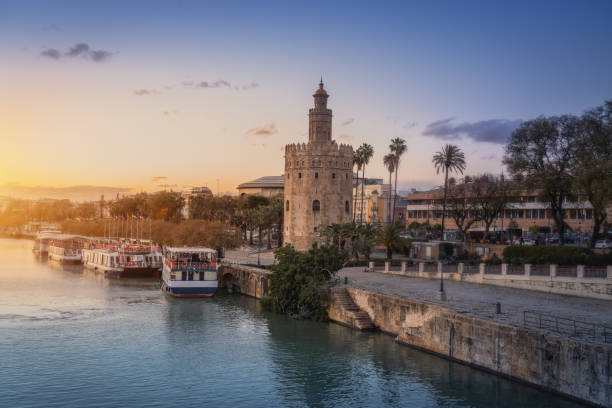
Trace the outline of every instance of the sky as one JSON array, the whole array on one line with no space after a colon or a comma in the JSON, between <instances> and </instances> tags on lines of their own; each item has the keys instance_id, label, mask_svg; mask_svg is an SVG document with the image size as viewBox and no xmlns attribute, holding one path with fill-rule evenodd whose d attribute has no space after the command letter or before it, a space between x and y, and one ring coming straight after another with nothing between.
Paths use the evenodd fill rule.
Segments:
<instances>
[{"instance_id":1,"label":"sky","mask_svg":"<svg viewBox=\"0 0 612 408\"><path fill-rule=\"evenodd\" d=\"M467 173L500 172L505 139L523 121L542 115L579 114L612 98L612 1L516 1L288 2L120 1L0 1L0 190L97 186L150 191L205 185L215 191L235 193L237 184L263 176L283 174L283 145L307 141L308 111L321 76L330 95L328 103L334 114L332 138L355 147L366 141L376 150L365 176L389 178L382 161L392 137L405 138L409 147L398 169L400 189L432 187L443 182L431 163L431 156L446 143L457 144L467 155Z\"/></svg>"}]
</instances>

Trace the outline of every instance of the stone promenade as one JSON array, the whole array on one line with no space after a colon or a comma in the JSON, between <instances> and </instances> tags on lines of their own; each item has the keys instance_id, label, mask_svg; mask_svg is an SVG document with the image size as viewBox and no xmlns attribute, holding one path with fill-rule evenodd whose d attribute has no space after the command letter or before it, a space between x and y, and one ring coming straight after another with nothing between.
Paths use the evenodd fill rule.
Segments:
<instances>
[{"instance_id":1,"label":"stone promenade","mask_svg":"<svg viewBox=\"0 0 612 408\"><path fill-rule=\"evenodd\" d=\"M365 272L363 267L345 268L339 272L340 282L344 285L344 276L348 277L348 287L354 287L393 296L439 305L463 314L483 319L491 320L516 326L523 326L523 311L532 311L575 320L579 322L598 324L612 328L612 302L610 301L561 295L489 285L455 281L445 281L444 285L447 295L447 301L439 301L436 296L439 289L439 280L384 274L376 272ZM602 341L595 341L588 335L583 334L578 336L568 335L562 336L597 343ZM496 314L496 302L501 302L501 314ZM612 330L607 336L610 342L612 339ZM542 329L541 331L554 335L555 333ZM534 330L541 330L536 327L529 326Z\"/></svg>"}]
</instances>

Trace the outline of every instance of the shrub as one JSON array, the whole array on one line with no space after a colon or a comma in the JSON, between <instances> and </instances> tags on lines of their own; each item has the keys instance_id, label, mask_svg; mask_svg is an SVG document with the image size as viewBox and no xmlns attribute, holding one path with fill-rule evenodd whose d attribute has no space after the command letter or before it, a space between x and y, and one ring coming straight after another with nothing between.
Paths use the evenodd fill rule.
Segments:
<instances>
[{"instance_id":1,"label":"shrub","mask_svg":"<svg viewBox=\"0 0 612 408\"><path fill-rule=\"evenodd\" d=\"M503 251L503 256L504 262L515 265L520 264L546 264L569 265L606 265L612 263L612 255L608 254L594 254L592 250L585 248L561 246L527 246L513 245L506 247Z\"/></svg>"},{"instance_id":2,"label":"shrub","mask_svg":"<svg viewBox=\"0 0 612 408\"><path fill-rule=\"evenodd\" d=\"M262 305L269 310L289 315L296 318L310 318L316 320L327 320L327 314L324 304L325 296L322 290L324 284L329 281L342 266L348 258L348 254L336 247L324 246L319 247L315 244L308 252L298 252L290 245L280 248L275 251L277 263L271 266L270 285L270 294L262 300Z\"/></svg>"},{"instance_id":3,"label":"shrub","mask_svg":"<svg viewBox=\"0 0 612 408\"><path fill-rule=\"evenodd\" d=\"M446 242L441 242L439 245L439 258L442 259L448 259L452 256L454 251L454 247L453 244Z\"/></svg>"}]
</instances>

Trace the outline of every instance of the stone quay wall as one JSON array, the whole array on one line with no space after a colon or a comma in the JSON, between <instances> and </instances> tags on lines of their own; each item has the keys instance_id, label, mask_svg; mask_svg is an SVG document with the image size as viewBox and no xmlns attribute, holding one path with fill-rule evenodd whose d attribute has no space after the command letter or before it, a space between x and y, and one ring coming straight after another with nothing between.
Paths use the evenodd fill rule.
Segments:
<instances>
[{"instance_id":1,"label":"stone quay wall","mask_svg":"<svg viewBox=\"0 0 612 408\"><path fill-rule=\"evenodd\" d=\"M414 277L436 279L440 279L440 274L443 270L444 279L500 286L574 296L607 300L612 300L612 266L593 268L582 265L577 265L568 267L553 265L528 265L512 266L507 264L495 265L487 265L483 263L476 265L465 265L461 263L454 265L447 265L440 263L421 263L414 265L407 265L404 261L401 267L393 268L386 262L384 268L375 268L372 262L369 267L370 271Z\"/></svg>"},{"instance_id":2,"label":"stone quay wall","mask_svg":"<svg viewBox=\"0 0 612 408\"><path fill-rule=\"evenodd\" d=\"M533 332L526 329L464 315L442 307L353 288L346 288L356 306L368 314L377 328L396 337L396 341L440 356L476 367L590 404L612 407L612 347L577 342L572 340ZM334 314L335 319L341 318L341 314Z\"/></svg>"}]
</instances>

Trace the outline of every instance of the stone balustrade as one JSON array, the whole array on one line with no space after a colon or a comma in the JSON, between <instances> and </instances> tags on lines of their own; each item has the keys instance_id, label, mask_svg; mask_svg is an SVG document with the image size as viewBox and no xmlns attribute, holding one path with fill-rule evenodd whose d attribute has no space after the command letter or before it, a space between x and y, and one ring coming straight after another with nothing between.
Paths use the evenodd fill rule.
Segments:
<instances>
[{"instance_id":1,"label":"stone balustrade","mask_svg":"<svg viewBox=\"0 0 612 408\"><path fill-rule=\"evenodd\" d=\"M476 265L468 265L463 263L451 264L424 262L409 266L404 260L399 267L393 267L390 262L385 262L384 270L375 268L374 262L369 263L368 271L425 278L440 279L440 273L444 274L444 279L517 288L584 297L612 300L612 266L602 267L593 267L582 265L571 266L545 265L511 265L507 264L495 265L490 265L483 263Z\"/></svg>"}]
</instances>

